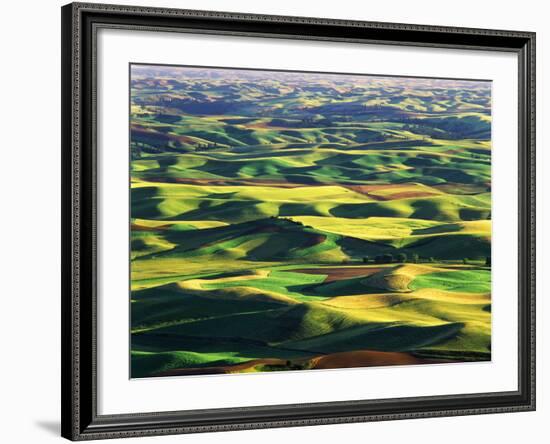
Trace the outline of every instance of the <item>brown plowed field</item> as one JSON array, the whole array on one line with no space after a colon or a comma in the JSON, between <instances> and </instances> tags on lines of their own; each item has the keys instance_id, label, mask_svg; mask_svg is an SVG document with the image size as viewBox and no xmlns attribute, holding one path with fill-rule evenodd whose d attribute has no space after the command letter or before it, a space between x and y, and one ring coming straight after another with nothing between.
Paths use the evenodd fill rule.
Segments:
<instances>
[{"instance_id":1,"label":"brown plowed field","mask_svg":"<svg viewBox=\"0 0 550 444\"><path fill-rule=\"evenodd\" d=\"M338 267L332 268L325 267L321 268L296 269L291 271L297 273L315 274L328 275L324 282L326 283L334 281L347 279L361 276L366 277L381 271L383 268L378 267L374 268L358 267Z\"/></svg>"},{"instance_id":2,"label":"brown plowed field","mask_svg":"<svg viewBox=\"0 0 550 444\"><path fill-rule=\"evenodd\" d=\"M396 352L386 352L365 350L334 353L315 358L313 358L313 369L320 369L348 368L357 367L382 366L395 365L407 365L427 363L429 361L417 358L408 353Z\"/></svg>"}]
</instances>

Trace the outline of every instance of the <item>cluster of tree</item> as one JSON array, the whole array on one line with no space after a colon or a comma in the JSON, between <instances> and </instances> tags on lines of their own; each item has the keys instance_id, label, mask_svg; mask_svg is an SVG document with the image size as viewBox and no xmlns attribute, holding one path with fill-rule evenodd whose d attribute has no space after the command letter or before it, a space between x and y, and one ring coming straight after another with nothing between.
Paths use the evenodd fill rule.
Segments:
<instances>
[{"instance_id":1,"label":"cluster of tree","mask_svg":"<svg viewBox=\"0 0 550 444\"><path fill-rule=\"evenodd\" d=\"M485 266L490 267L491 267L491 256L487 256L485 259ZM463 259L463 264L465 264L465 265L470 263L470 259L466 258Z\"/></svg>"},{"instance_id":2,"label":"cluster of tree","mask_svg":"<svg viewBox=\"0 0 550 444\"><path fill-rule=\"evenodd\" d=\"M195 151L199 148L196 148L196 147L186 143L182 143L179 139L173 139L169 141L168 146L164 146L166 150L171 151L178 153L183 153Z\"/></svg>"},{"instance_id":3,"label":"cluster of tree","mask_svg":"<svg viewBox=\"0 0 550 444\"><path fill-rule=\"evenodd\" d=\"M409 131L414 133L419 134L426 136L437 137L442 137L446 134L441 130L427 125L417 124L407 124L403 126L403 130Z\"/></svg>"},{"instance_id":4,"label":"cluster of tree","mask_svg":"<svg viewBox=\"0 0 550 444\"><path fill-rule=\"evenodd\" d=\"M474 159L477 159L488 160L488 157L490 156L473 153L470 153L470 157Z\"/></svg>"},{"instance_id":5,"label":"cluster of tree","mask_svg":"<svg viewBox=\"0 0 550 444\"><path fill-rule=\"evenodd\" d=\"M334 125L334 122L332 120L321 115L318 115L314 116L308 116L301 119L300 122L303 127L305 125L310 126L325 127Z\"/></svg>"},{"instance_id":6,"label":"cluster of tree","mask_svg":"<svg viewBox=\"0 0 550 444\"><path fill-rule=\"evenodd\" d=\"M407 263L405 262L414 263L427 262L432 263L436 263L436 258L432 257L425 258L421 258L418 254L414 253L409 257L404 253L397 253L395 256L389 253L386 253L372 257L364 256L362 260L364 264L365 263L385 264L394 263ZM487 256L485 259L485 266L491 267L491 256ZM465 265L470 263L468 258L463 258L462 260Z\"/></svg>"},{"instance_id":7,"label":"cluster of tree","mask_svg":"<svg viewBox=\"0 0 550 444\"><path fill-rule=\"evenodd\" d=\"M304 124L313 124L317 120L312 117L308 116L301 119L301 123Z\"/></svg>"},{"instance_id":8,"label":"cluster of tree","mask_svg":"<svg viewBox=\"0 0 550 444\"><path fill-rule=\"evenodd\" d=\"M376 264L399 263L404 263L408 261L408 256L404 253L399 253L395 255L395 256L389 253L385 254L377 255L372 258L372 259L368 256L363 257L363 263L373 262ZM416 253L411 256L411 262L415 263L419 263L419 257Z\"/></svg>"},{"instance_id":9,"label":"cluster of tree","mask_svg":"<svg viewBox=\"0 0 550 444\"><path fill-rule=\"evenodd\" d=\"M198 143L196 146L196 150L202 150L215 149L219 148L219 145L215 142L209 143L211 142L207 143Z\"/></svg>"},{"instance_id":10,"label":"cluster of tree","mask_svg":"<svg viewBox=\"0 0 550 444\"><path fill-rule=\"evenodd\" d=\"M295 225L304 226L304 225L302 222L294 220L291 218L275 216L270 216L269 219L278 220L287 222L291 223ZM312 228L308 226L306 226L309 228Z\"/></svg>"},{"instance_id":11,"label":"cluster of tree","mask_svg":"<svg viewBox=\"0 0 550 444\"><path fill-rule=\"evenodd\" d=\"M137 140L131 140L131 149L130 151L132 160L138 160L142 158L144 153L151 154L156 154L162 151L163 148L169 148L166 146L162 147L158 147L148 143Z\"/></svg>"},{"instance_id":12,"label":"cluster of tree","mask_svg":"<svg viewBox=\"0 0 550 444\"><path fill-rule=\"evenodd\" d=\"M133 160L137 160L141 158L142 156L142 146L141 146L137 143L133 143L131 148L131 159Z\"/></svg>"}]
</instances>

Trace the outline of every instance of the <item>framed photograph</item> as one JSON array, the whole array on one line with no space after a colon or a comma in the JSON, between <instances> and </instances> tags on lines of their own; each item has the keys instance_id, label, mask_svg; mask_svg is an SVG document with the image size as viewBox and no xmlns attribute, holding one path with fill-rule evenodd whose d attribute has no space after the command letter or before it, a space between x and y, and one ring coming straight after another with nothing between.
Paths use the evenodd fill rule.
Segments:
<instances>
[{"instance_id":1,"label":"framed photograph","mask_svg":"<svg viewBox=\"0 0 550 444\"><path fill-rule=\"evenodd\" d=\"M74 3L62 8L62 257L62 436L76 440L523 411L535 409L535 34L524 32Z\"/></svg>"}]
</instances>

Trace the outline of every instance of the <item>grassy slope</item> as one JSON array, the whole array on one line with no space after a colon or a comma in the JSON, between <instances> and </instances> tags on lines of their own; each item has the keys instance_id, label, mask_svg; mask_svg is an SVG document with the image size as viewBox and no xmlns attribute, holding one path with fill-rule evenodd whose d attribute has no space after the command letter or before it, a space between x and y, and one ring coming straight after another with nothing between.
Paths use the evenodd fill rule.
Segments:
<instances>
[{"instance_id":1,"label":"grassy slope","mask_svg":"<svg viewBox=\"0 0 550 444\"><path fill-rule=\"evenodd\" d=\"M182 79L183 88L165 78L144 81L138 76L132 83L132 187L132 376L141 377L181 368L227 366L269 357L293 362L276 369L306 368L323 354L360 350L407 352L438 359L465 360L490 358L490 271L485 267L442 264L418 265L359 265L365 256L402 253L440 260L483 259L490 254L490 98L485 89L449 84L437 90L407 85L397 90L383 79L366 85L356 78L352 89L320 79L315 87L301 87L299 93L283 82L210 79L195 89L195 79ZM178 98L182 102L155 106L159 94ZM246 371L275 369L266 364Z\"/></svg>"},{"instance_id":2,"label":"grassy slope","mask_svg":"<svg viewBox=\"0 0 550 444\"><path fill-rule=\"evenodd\" d=\"M179 359L181 347L206 353L218 353L216 362L235 363L251 357L269 357L265 350L273 349L271 357L294 359L302 353L309 356L346 350L414 351L434 356L473 351L477 357L488 354L490 314L485 308L491 302L488 293L475 295L479 289L471 284L471 276L484 270L473 269L456 273L455 281L462 281L463 297L456 297L455 290L417 291L414 283L423 277L441 273L439 268L430 266L410 266L404 267L386 266L383 271L386 280L376 294L368 285L372 277L331 288L329 292L319 284L326 276L291 272L258 273L253 279L250 275L231 276L220 280L201 280L198 285L174 285L134 293L133 313L134 337L137 348L147 351L175 347L173 356L164 352L161 361L154 353L134 356L139 367L156 365L155 372L177 367L169 363ZM314 297L305 302L304 296L288 290L300 285L310 288L309 292L323 297ZM407 275L409 284L398 288L400 292L396 293L395 281L402 282L402 275ZM250 349L264 349L262 354L250 355ZM348 291L356 293L358 286L366 292L349 296ZM478 280L486 282L487 274L478 274ZM354 299L354 307L349 307L349 297Z\"/></svg>"}]
</instances>

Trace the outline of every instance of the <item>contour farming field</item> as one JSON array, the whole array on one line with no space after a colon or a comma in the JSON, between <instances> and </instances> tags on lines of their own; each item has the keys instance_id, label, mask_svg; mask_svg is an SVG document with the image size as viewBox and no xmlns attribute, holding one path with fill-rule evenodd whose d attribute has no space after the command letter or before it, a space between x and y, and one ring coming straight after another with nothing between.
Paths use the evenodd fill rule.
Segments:
<instances>
[{"instance_id":1,"label":"contour farming field","mask_svg":"<svg viewBox=\"0 0 550 444\"><path fill-rule=\"evenodd\" d=\"M491 328L491 176L491 94L488 82L133 65L131 71L131 377L271 371L490 360Z\"/></svg>"}]
</instances>

